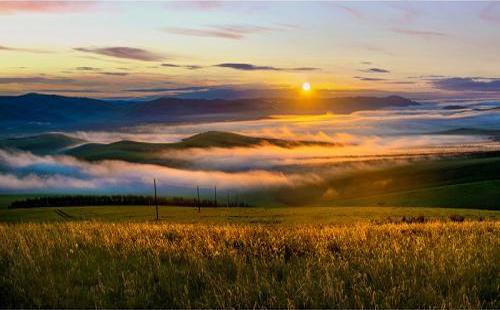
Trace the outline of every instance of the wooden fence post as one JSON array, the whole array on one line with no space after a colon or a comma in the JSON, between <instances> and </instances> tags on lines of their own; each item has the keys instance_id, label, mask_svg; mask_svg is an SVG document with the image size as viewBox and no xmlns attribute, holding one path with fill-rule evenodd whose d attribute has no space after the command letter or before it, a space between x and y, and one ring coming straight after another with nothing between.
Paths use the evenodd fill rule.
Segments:
<instances>
[{"instance_id":1,"label":"wooden fence post","mask_svg":"<svg viewBox=\"0 0 500 310\"><path fill-rule=\"evenodd\" d=\"M201 205L200 198L199 186L197 186L197 199L198 209L198 213L200 213L201 209L200 210Z\"/></svg>"},{"instance_id":2,"label":"wooden fence post","mask_svg":"<svg viewBox=\"0 0 500 310\"><path fill-rule=\"evenodd\" d=\"M157 191L156 184L156 179L154 179L154 193L155 197L154 195L156 210L156 221L160 220L159 219L158 208Z\"/></svg>"},{"instance_id":3,"label":"wooden fence post","mask_svg":"<svg viewBox=\"0 0 500 310\"><path fill-rule=\"evenodd\" d=\"M216 208L217 206L217 188L218 187L214 186L214 204Z\"/></svg>"}]
</instances>

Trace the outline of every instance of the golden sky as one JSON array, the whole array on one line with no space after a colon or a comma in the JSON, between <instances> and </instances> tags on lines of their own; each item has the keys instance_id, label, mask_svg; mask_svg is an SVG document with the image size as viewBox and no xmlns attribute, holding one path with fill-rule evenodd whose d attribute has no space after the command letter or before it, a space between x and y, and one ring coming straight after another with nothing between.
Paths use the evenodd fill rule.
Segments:
<instances>
[{"instance_id":1,"label":"golden sky","mask_svg":"<svg viewBox=\"0 0 500 310\"><path fill-rule=\"evenodd\" d=\"M310 82L315 93L328 95L385 93L432 94L496 94L500 92L500 3L488 2L203 2L186 2L24 1L1 1L0 6L0 94L18 94L32 91L98 97L127 97L165 95L225 89L274 92L300 88L305 81Z\"/></svg>"}]
</instances>

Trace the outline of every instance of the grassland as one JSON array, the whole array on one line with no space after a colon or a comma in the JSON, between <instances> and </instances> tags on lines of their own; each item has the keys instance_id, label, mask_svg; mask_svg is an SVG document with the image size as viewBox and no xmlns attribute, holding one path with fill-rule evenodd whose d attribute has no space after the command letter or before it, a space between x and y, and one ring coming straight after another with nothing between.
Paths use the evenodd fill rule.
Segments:
<instances>
[{"instance_id":1,"label":"grassland","mask_svg":"<svg viewBox=\"0 0 500 310\"><path fill-rule=\"evenodd\" d=\"M405 207L378 206L366 207L354 206L326 207L322 206L314 207L265 207L231 208L220 207L216 208L203 208L199 214L196 208L189 207L159 206L159 216L161 222L176 223L235 224L306 224L339 225L361 223L379 223L400 221L403 216L423 216L430 220L447 220L449 216L456 215L464 216L467 220L483 219L488 220L496 220L500 218L500 211L494 210L459 209L449 208ZM14 200L20 196L0 196L0 223L45 222L80 221L94 220L112 222L122 222L126 221L139 222L151 222L155 217L155 211L153 207L145 206L100 206L66 207L58 208L50 207L27 209L7 209L8 202ZM68 216L61 216L59 210L63 211Z\"/></svg>"},{"instance_id":2,"label":"grassland","mask_svg":"<svg viewBox=\"0 0 500 310\"><path fill-rule=\"evenodd\" d=\"M325 184L305 186L292 191L285 189L279 189L270 195L269 202L275 201L287 205L354 206L370 206L383 205L390 206L460 208L500 210L500 156L495 152L466 157L416 161L404 165L371 170L362 170L328 180ZM324 195L331 191L333 195Z\"/></svg>"},{"instance_id":3,"label":"grassland","mask_svg":"<svg viewBox=\"0 0 500 310\"><path fill-rule=\"evenodd\" d=\"M500 308L499 288L500 222L488 222L361 225L349 226L226 225L72 222L68 223L0 225L0 307L85 308L147 307L180 308L395 308Z\"/></svg>"}]
</instances>

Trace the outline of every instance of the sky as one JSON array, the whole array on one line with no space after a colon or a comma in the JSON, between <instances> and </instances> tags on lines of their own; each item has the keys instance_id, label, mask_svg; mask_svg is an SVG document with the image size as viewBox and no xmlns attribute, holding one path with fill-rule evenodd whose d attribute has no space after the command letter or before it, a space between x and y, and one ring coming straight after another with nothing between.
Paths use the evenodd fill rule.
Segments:
<instances>
[{"instance_id":1,"label":"sky","mask_svg":"<svg viewBox=\"0 0 500 310\"><path fill-rule=\"evenodd\" d=\"M136 1L1 1L0 9L0 95L9 95L36 92L95 97L126 98L213 92L220 95L227 89L261 94L294 93L305 82L311 82L313 93L323 96L402 94L411 97L500 97L500 2L223 2L201 1L192 2Z\"/></svg>"}]
</instances>

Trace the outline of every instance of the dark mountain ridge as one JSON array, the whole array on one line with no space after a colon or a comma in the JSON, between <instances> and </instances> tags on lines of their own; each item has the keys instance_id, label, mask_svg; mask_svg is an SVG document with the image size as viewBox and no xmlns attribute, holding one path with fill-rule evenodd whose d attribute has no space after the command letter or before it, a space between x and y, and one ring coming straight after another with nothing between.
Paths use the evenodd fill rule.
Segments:
<instances>
[{"instance_id":1,"label":"dark mountain ridge","mask_svg":"<svg viewBox=\"0 0 500 310\"><path fill-rule=\"evenodd\" d=\"M166 97L148 101L136 101L104 100L80 97L67 97L63 96L31 93L19 96L0 96L0 120L4 125L6 133L88 129L107 129L151 123L209 122L214 121L242 120L263 118L275 114L320 114L329 112L334 113L344 114L362 110L373 110L387 108L398 108L419 105L415 102L399 96L377 97L304 98L300 97L291 99L281 98L265 98L229 100L221 99L185 99Z\"/></svg>"}]
</instances>

